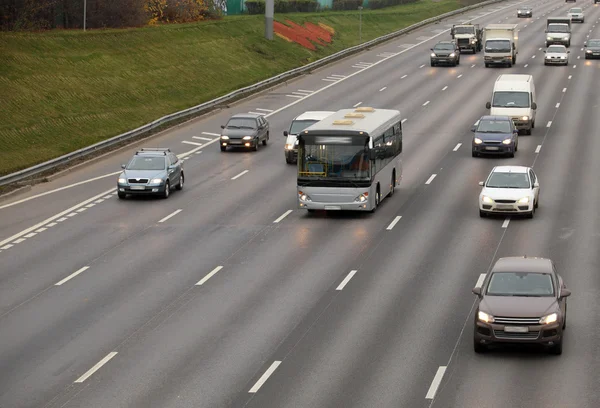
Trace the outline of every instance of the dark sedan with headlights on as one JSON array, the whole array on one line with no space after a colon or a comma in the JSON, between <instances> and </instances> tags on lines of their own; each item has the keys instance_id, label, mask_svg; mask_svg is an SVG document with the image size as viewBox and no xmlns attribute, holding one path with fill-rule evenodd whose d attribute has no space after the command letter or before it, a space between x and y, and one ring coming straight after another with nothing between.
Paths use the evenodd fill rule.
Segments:
<instances>
[{"instance_id":1,"label":"dark sedan with headlights on","mask_svg":"<svg viewBox=\"0 0 600 408\"><path fill-rule=\"evenodd\" d=\"M472 143L472 157L477 157L483 154L506 155L513 158L515 153L518 149L518 132L512 120L509 116L488 116L481 117L477 124L472 127L470 131L475 132Z\"/></svg>"},{"instance_id":2,"label":"dark sedan with headlights on","mask_svg":"<svg viewBox=\"0 0 600 408\"><path fill-rule=\"evenodd\" d=\"M600 58L600 39L590 39L584 43L585 51L585 59L595 59Z\"/></svg>"},{"instance_id":3,"label":"dark sedan with headlights on","mask_svg":"<svg viewBox=\"0 0 600 408\"><path fill-rule=\"evenodd\" d=\"M553 354L562 354L563 340L563 333L566 328L567 308L567 297L571 295L552 260L544 258L522 256L524 257L507 257L498 259L490 273L486 275L481 286L473 288L472 292L478 296L474 319L474 352L479 353L484 352L490 345L503 343L530 344L538 344L548 347Z\"/></svg>"},{"instance_id":4,"label":"dark sedan with headlights on","mask_svg":"<svg viewBox=\"0 0 600 408\"><path fill-rule=\"evenodd\" d=\"M221 126L222 130L220 138L220 151L225 152L228 146L242 148L250 148L254 151L258 151L258 147L261 142L265 147L269 139L269 133L270 127L269 123L263 115L252 113L234 114L226 124Z\"/></svg>"},{"instance_id":5,"label":"dark sedan with headlights on","mask_svg":"<svg viewBox=\"0 0 600 408\"><path fill-rule=\"evenodd\" d=\"M531 18L532 16L532 8L529 6L522 6L518 8L517 12L517 16L518 18L523 17L527 17Z\"/></svg>"},{"instance_id":6,"label":"dark sedan with headlights on","mask_svg":"<svg viewBox=\"0 0 600 408\"><path fill-rule=\"evenodd\" d=\"M444 64L455 66L460 65L460 50L457 45L454 41L439 41L431 50L432 52L430 56L430 63L432 67L437 65Z\"/></svg>"}]
</instances>

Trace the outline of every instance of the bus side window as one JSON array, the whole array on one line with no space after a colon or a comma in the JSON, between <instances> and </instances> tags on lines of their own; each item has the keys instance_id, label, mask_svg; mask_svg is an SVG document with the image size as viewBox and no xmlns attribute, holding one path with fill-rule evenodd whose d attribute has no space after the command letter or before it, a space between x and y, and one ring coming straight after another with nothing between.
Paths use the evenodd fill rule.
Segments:
<instances>
[{"instance_id":1,"label":"bus side window","mask_svg":"<svg viewBox=\"0 0 600 408\"><path fill-rule=\"evenodd\" d=\"M397 148L396 153L398 154L402 152L402 126L400 122L394 126L396 139L397 143Z\"/></svg>"}]
</instances>

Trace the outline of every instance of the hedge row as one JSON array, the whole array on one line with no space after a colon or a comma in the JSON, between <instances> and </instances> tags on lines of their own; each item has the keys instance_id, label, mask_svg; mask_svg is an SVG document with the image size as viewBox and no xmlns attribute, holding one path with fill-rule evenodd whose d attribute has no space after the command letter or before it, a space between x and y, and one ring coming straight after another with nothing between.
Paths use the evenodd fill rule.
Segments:
<instances>
[{"instance_id":1,"label":"hedge row","mask_svg":"<svg viewBox=\"0 0 600 408\"><path fill-rule=\"evenodd\" d=\"M275 0L274 7L274 13L305 12L313 12L319 10L319 4L317 0ZM403 4L413 3L418 0L369 0L368 5L368 9L378 9ZM356 10L363 4L364 0L333 0L332 9L337 11L342 10ZM249 14L265 14L265 0L246 0L245 3Z\"/></svg>"}]
</instances>

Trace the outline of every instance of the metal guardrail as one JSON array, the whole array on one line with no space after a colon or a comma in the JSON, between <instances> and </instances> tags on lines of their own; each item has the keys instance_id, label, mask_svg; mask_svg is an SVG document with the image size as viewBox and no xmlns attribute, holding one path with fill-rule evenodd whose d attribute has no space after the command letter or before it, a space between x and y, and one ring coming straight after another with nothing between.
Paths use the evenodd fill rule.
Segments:
<instances>
[{"instance_id":1,"label":"metal guardrail","mask_svg":"<svg viewBox=\"0 0 600 408\"><path fill-rule=\"evenodd\" d=\"M142 135L170 122L200 113L212 110L229 101L236 100L297 76L301 74L394 38L434 22L481 7L500 2L505 0L490 0L469 6L427 19L405 28L358 45L343 50L322 59L280 74L257 83L237 90L225 95L201 104L160 118L145 125L106 140L20 171L0 177L0 186L16 183L66 165L70 162Z\"/></svg>"}]
</instances>

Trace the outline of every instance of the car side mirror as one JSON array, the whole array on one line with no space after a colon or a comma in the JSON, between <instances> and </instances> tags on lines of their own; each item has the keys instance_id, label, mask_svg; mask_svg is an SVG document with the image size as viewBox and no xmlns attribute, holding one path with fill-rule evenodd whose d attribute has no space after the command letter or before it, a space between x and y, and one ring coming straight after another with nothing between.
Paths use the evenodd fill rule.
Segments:
<instances>
[{"instance_id":1,"label":"car side mirror","mask_svg":"<svg viewBox=\"0 0 600 408\"><path fill-rule=\"evenodd\" d=\"M126 168L126 164L121 164L121 168L124 169Z\"/></svg>"},{"instance_id":2,"label":"car side mirror","mask_svg":"<svg viewBox=\"0 0 600 408\"><path fill-rule=\"evenodd\" d=\"M514 134L518 134L520 132L516 129L514 129L513 132Z\"/></svg>"},{"instance_id":3,"label":"car side mirror","mask_svg":"<svg viewBox=\"0 0 600 408\"><path fill-rule=\"evenodd\" d=\"M587 47L587 42L584 42L584 47Z\"/></svg>"},{"instance_id":4,"label":"car side mirror","mask_svg":"<svg viewBox=\"0 0 600 408\"><path fill-rule=\"evenodd\" d=\"M548 30L546 28L545 33L548 33Z\"/></svg>"},{"instance_id":5,"label":"car side mirror","mask_svg":"<svg viewBox=\"0 0 600 408\"><path fill-rule=\"evenodd\" d=\"M563 288L565 289L562 289L560 294L560 298L565 298L570 296L571 295L571 291L569 289Z\"/></svg>"},{"instance_id":6,"label":"car side mirror","mask_svg":"<svg viewBox=\"0 0 600 408\"><path fill-rule=\"evenodd\" d=\"M536 110L537 108L537 103L533 102L531 106L533 110Z\"/></svg>"},{"instance_id":7,"label":"car side mirror","mask_svg":"<svg viewBox=\"0 0 600 408\"><path fill-rule=\"evenodd\" d=\"M283 135L287 137L289 134L287 130L283 132Z\"/></svg>"},{"instance_id":8,"label":"car side mirror","mask_svg":"<svg viewBox=\"0 0 600 408\"><path fill-rule=\"evenodd\" d=\"M225 129L225 125L221 125L221 128L224 129Z\"/></svg>"},{"instance_id":9,"label":"car side mirror","mask_svg":"<svg viewBox=\"0 0 600 408\"><path fill-rule=\"evenodd\" d=\"M570 50L567 50L567 53L570 53Z\"/></svg>"},{"instance_id":10,"label":"car side mirror","mask_svg":"<svg viewBox=\"0 0 600 408\"><path fill-rule=\"evenodd\" d=\"M486 109L491 109L491 104L492 103L488 102L486 104Z\"/></svg>"},{"instance_id":11,"label":"car side mirror","mask_svg":"<svg viewBox=\"0 0 600 408\"><path fill-rule=\"evenodd\" d=\"M482 288L480 287L474 287L472 290L473 294L478 295L476 296L481 296L482 292Z\"/></svg>"},{"instance_id":12,"label":"car side mirror","mask_svg":"<svg viewBox=\"0 0 600 408\"><path fill-rule=\"evenodd\" d=\"M484 184L483 180L482 182L481 180L478 184L479 186L483 186Z\"/></svg>"},{"instance_id":13,"label":"car side mirror","mask_svg":"<svg viewBox=\"0 0 600 408\"><path fill-rule=\"evenodd\" d=\"M169 165L168 168L168 170L173 170L177 167L174 165Z\"/></svg>"},{"instance_id":14,"label":"car side mirror","mask_svg":"<svg viewBox=\"0 0 600 408\"><path fill-rule=\"evenodd\" d=\"M472 131L470 132L475 132L476 130L476 126L472 126L470 130Z\"/></svg>"},{"instance_id":15,"label":"car side mirror","mask_svg":"<svg viewBox=\"0 0 600 408\"><path fill-rule=\"evenodd\" d=\"M534 188L539 188L539 183L540 182L536 181L534 183Z\"/></svg>"},{"instance_id":16,"label":"car side mirror","mask_svg":"<svg viewBox=\"0 0 600 408\"><path fill-rule=\"evenodd\" d=\"M547 53L547 50L543 50L543 53Z\"/></svg>"}]
</instances>

